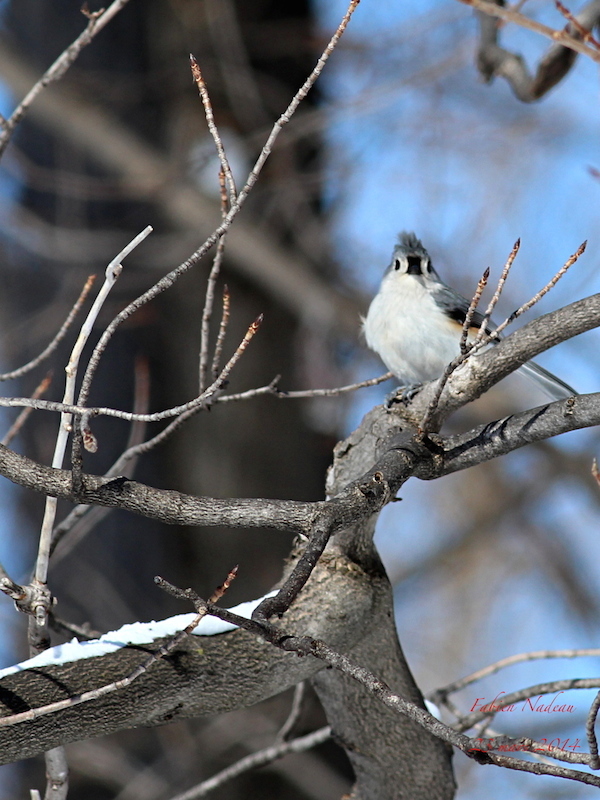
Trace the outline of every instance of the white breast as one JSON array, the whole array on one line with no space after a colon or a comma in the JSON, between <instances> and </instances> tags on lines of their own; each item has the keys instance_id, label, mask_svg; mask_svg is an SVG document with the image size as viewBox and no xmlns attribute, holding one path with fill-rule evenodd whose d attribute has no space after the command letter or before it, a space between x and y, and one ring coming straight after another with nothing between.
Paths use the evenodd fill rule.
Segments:
<instances>
[{"instance_id":1,"label":"white breast","mask_svg":"<svg viewBox=\"0 0 600 800\"><path fill-rule=\"evenodd\" d=\"M395 374L402 384L409 385L436 379L441 376L448 363L458 355L460 347L460 326L451 320L440 310L427 291L421 280L412 275L389 272L384 278L379 292L373 300L363 324L367 345L378 353L385 365Z\"/></svg>"}]
</instances>

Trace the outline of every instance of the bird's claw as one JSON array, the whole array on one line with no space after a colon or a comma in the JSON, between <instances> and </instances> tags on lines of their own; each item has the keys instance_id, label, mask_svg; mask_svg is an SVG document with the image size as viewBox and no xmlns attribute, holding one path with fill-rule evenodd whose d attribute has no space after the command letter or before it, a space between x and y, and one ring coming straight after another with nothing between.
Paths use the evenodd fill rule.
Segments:
<instances>
[{"instance_id":1,"label":"bird's claw","mask_svg":"<svg viewBox=\"0 0 600 800\"><path fill-rule=\"evenodd\" d=\"M409 403L413 398L421 389L423 385L422 383L418 383L408 386L400 387L386 396L385 403L386 408L391 409L394 404L404 403L405 404Z\"/></svg>"}]
</instances>

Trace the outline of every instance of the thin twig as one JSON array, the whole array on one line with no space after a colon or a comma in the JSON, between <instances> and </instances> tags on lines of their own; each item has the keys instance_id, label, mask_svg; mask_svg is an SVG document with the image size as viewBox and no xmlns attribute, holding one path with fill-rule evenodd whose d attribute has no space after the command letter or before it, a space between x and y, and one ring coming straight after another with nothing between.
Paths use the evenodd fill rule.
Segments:
<instances>
[{"instance_id":1,"label":"thin twig","mask_svg":"<svg viewBox=\"0 0 600 800\"><path fill-rule=\"evenodd\" d=\"M289 714L287 718L279 730L276 737L276 742L282 742L287 740L298 721L302 712L306 691L306 683L303 681L295 686L293 696L292 703Z\"/></svg>"},{"instance_id":2,"label":"thin twig","mask_svg":"<svg viewBox=\"0 0 600 800\"><path fill-rule=\"evenodd\" d=\"M490 339L498 339L501 332L516 319L532 307L555 286L558 281L565 275L568 270L579 258L585 251L587 244L587 240L582 243L574 254L570 256L559 270L547 284L528 301L521 306L499 325L494 330L491 335Z\"/></svg>"},{"instance_id":3,"label":"thin twig","mask_svg":"<svg viewBox=\"0 0 600 800\"><path fill-rule=\"evenodd\" d=\"M63 402L65 406L72 405L74 398L78 367L80 358L101 308L122 271L120 259L150 233L150 229L146 229L108 265L105 274L105 280L81 328L79 335L71 353L66 369L66 381ZM56 498L48 497L42 528L35 574L35 580L40 584L45 584L47 579L48 559L51 531L54 524L56 505ZM72 414L63 411L52 462L52 466L56 468L62 467L68 437L71 430Z\"/></svg>"},{"instance_id":4,"label":"thin twig","mask_svg":"<svg viewBox=\"0 0 600 800\"><path fill-rule=\"evenodd\" d=\"M393 372L388 372L383 375L376 378L369 379L356 383L340 387L332 388L292 391L276 390L276 397L291 399L302 398L323 397L336 396L368 387L377 385L393 377ZM238 399L235 395L230 395L225 397L220 398L219 402ZM245 399L240 394L239 399Z\"/></svg>"},{"instance_id":5,"label":"thin twig","mask_svg":"<svg viewBox=\"0 0 600 800\"><path fill-rule=\"evenodd\" d=\"M222 356L223 347L230 316L230 292L226 283L223 288L222 311L221 319L213 356L211 373L214 380L217 377Z\"/></svg>"},{"instance_id":6,"label":"thin twig","mask_svg":"<svg viewBox=\"0 0 600 800\"><path fill-rule=\"evenodd\" d=\"M486 752L486 757L487 763L492 763L509 769L541 775L549 775L575 781L594 786L600 787L600 778L583 772L545 763L538 763L530 762L496 753ZM520 745L519 741L514 744Z\"/></svg>"},{"instance_id":7,"label":"thin twig","mask_svg":"<svg viewBox=\"0 0 600 800\"><path fill-rule=\"evenodd\" d=\"M476 289L468 309L463 323L460 344L460 353L466 353L468 349L467 344L473 318L484 290L488 282L490 271L488 266L485 270L481 278L478 282ZM485 319L480 327L485 326Z\"/></svg>"},{"instance_id":8,"label":"thin twig","mask_svg":"<svg viewBox=\"0 0 600 800\"><path fill-rule=\"evenodd\" d=\"M3 438L0 443L7 446L22 428L34 409L30 407L24 409L18 416ZM42 380L31 395L32 399L39 399L48 389L52 381L52 372L49 372Z\"/></svg>"},{"instance_id":9,"label":"thin twig","mask_svg":"<svg viewBox=\"0 0 600 800\"><path fill-rule=\"evenodd\" d=\"M33 615L29 622L29 638L31 651L39 652L49 646L49 638L47 630L47 616L52 600L51 595L47 588L47 579L51 540L56 515L57 497L47 496L41 529L36 562L31 587L33 591L31 609L21 608ZM98 314L109 293L122 271L121 258L128 254L153 230L148 226L145 230L132 240L107 267L105 274L105 280L83 324L66 368L66 380L63 401L66 406L73 402L79 361ZM72 414L62 411L52 463L52 468L61 468L72 423Z\"/></svg>"},{"instance_id":10,"label":"thin twig","mask_svg":"<svg viewBox=\"0 0 600 800\"><path fill-rule=\"evenodd\" d=\"M206 387L208 367L209 336L210 324L214 300L214 295L216 283L221 267L223 259L225 242L225 234L218 242L212 267L208 278L202 317L200 355L199 360L199 392L202 393Z\"/></svg>"},{"instance_id":11,"label":"thin twig","mask_svg":"<svg viewBox=\"0 0 600 800\"><path fill-rule=\"evenodd\" d=\"M456 681L440 689L436 690L428 695L428 699L436 704L444 700L447 695L454 693L473 683L481 680L505 668L515 664L535 660L559 658L574 658L590 656L600 656L600 648L588 648L586 649L542 650L516 654L499 660Z\"/></svg>"},{"instance_id":12,"label":"thin twig","mask_svg":"<svg viewBox=\"0 0 600 800\"><path fill-rule=\"evenodd\" d=\"M427 408L419 426L419 435L423 438L427 433L431 422L436 412L444 389L449 378L456 368L467 359L473 349L473 344L468 343L469 329L478 304L489 277L489 268L487 268L479 281L466 313L463 323L460 344L460 354L447 365L437 384L434 395ZM478 331L479 336L484 330L485 318Z\"/></svg>"},{"instance_id":13,"label":"thin twig","mask_svg":"<svg viewBox=\"0 0 600 800\"><path fill-rule=\"evenodd\" d=\"M129 0L115 0L108 9L91 14L87 13L88 23L85 29L70 46L66 48L51 66L30 90L8 119L3 121L1 126L4 130L0 137L0 158L6 148L14 130L34 100L48 84L61 78L76 59L83 48L89 44L93 39L105 26L126 4Z\"/></svg>"},{"instance_id":14,"label":"thin twig","mask_svg":"<svg viewBox=\"0 0 600 800\"><path fill-rule=\"evenodd\" d=\"M214 119L214 115L210 98L206 85L203 79L199 65L195 57L190 53L190 59L192 74L198 88L202 101L208 128L211 135L215 143L219 159L226 181L230 204L234 202L237 195L235 183L229 162L226 155L222 140Z\"/></svg>"},{"instance_id":15,"label":"thin twig","mask_svg":"<svg viewBox=\"0 0 600 800\"><path fill-rule=\"evenodd\" d=\"M8 373L0 374L0 381L3 381L20 377L36 367L50 355L55 350L66 334L74 319L84 302L95 280L96 276L91 274L88 278L77 300L60 329L48 346L36 357L21 367Z\"/></svg>"},{"instance_id":16,"label":"thin twig","mask_svg":"<svg viewBox=\"0 0 600 800\"><path fill-rule=\"evenodd\" d=\"M351 0L345 15L321 55L311 73L292 99L286 110L275 123L244 185L226 216L221 223L205 241L188 259L162 278L148 290L133 301L115 317L107 327L91 355L82 383L79 399L79 405L86 405L92 381L100 359L110 339L119 325L146 303L171 286L180 277L197 263L229 228L242 207L248 195L256 183L264 165L269 156L276 141L283 128L290 120L316 81L346 28L360 0Z\"/></svg>"},{"instance_id":17,"label":"thin twig","mask_svg":"<svg viewBox=\"0 0 600 800\"><path fill-rule=\"evenodd\" d=\"M326 726L311 733L287 742L277 743L245 757L189 790L175 796L170 800L194 800L198 798L205 797L208 793L241 774L247 771L267 765L289 754L302 752L311 749L328 740L331 736L331 728Z\"/></svg>"},{"instance_id":18,"label":"thin twig","mask_svg":"<svg viewBox=\"0 0 600 800\"><path fill-rule=\"evenodd\" d=\"M363 388L377 385L393 377L393 373L387 373L379 377L340 387L323 389L288 391L277 389L279 376L267 385L231 395L216 395L222 388L224 372L221 372L212 384L200 395L187 403L154 413L138 413L119 410L106 407L87 407L62 403L57 401L34 400L30 398L0 398L0 407L31 407L37 410L66 413L90 417L107 416L128 421L156 422L185 414L189 411L195 413L208 404L247 400L258 396L269 395L282 399L293 399L336 396ZM157 436L163 437L167 429ZM136 454L146 450L136 450ZM182 420L175 421L180 425Z\"/></svg>"},{"instance_id":19,"label":"thin twig","mask_svg":"<svg viewBox=\"0 0 600 800\"><path fill-rule=\"evenodd\" d=\"M583 41L587 43L591 43L594 47L600 49L600 42L594 38L591 31L585 28L569 10L559 0L555 0L555 4L560 13L570 22L580 35Z\"/></svg>"},{"instance_id":20,"label":"thin twig","mask_svg":"<svg viewBox=\"0 0 600 800\"><path fill-rule=\"evenodd\" d=\"M111 512L111 508L78 504L53 530L50 551L54 563L59 561L67 555L76 544L106 516ZM134 412L139 413L145 413L149 405L150 393L149 367L147 357L136 357L134 371ZM135 469L136 459L135 447L142 443L145 423L138 421L134 421L130 430L125 452L131 452L131 456L123 463L116 462L110 470L105 473L105 477L120 475L130 477ZM69 537L69 545L65 546L64 538L76 525L77 529L73 536ZM55 549L62 540L63 546L55 555ZM119 470L114 472L115 466ZM85 522L81 521L86 516Z\"/></svg>"},{"instance_id":21,"label":"thin twig","mask_svg":"<svg viewBox=\"0 0 600 800\"><path fill-rule=\"evenodd\" d=\"M484 314L484 318L481 326L475 341L480 341L489 331L490 323L493 312L499 300L505 284L520 248L520 237L515 243L506 261L497 284L496 289L488 305Z\"/></svg>"},{"instance_id":22,"label":"thin twig","mask_svg":"<svg viewBox=\"0 0 600 800\"><path fill-rule=\"evenodd\" d=\"M218 242L212 267L208 277L205 296L205 301L202 316L199 367L199 392L205 390L207 379L210 324L213 308L216 283L221 270L227 233L224 233ZM219 173L219 177L221 204L221 212L222 220L226 217L228 208L235 199L235 186L234 186L228 203L225 172L222 164ZM215 125L216 141L220 143L219 135ZM213 365L216 357L216 353L213 357ZM216 376L213 369L213 378Z\"/></svg>"}]
</instances>

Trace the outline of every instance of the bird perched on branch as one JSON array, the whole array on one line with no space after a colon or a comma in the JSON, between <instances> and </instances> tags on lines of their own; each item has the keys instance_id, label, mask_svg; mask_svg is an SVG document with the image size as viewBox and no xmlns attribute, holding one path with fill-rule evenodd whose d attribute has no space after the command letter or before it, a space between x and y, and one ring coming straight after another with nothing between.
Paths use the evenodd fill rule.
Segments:
<instances>
[{"instance_id":1,"label":"bird perched on branch","mask_svg":"<svg viewBox=\"0 0 600 800\"><path fill-rule=\"evenodd\" d=\"M372 301L363 325L367 345L377 353L388 368L409 390L425 382L440 378L448 364L460 354L460 341L470 302L442 281L433 267L428 253L414 233L402 232L393 253L391 263L384 274L379 291ZM530 361L520 367L518 371L530 378L552 399L561 399L578 394L570 386L534 362ZM469 341L475 339L485 315L475 309L470 322ZM495 326L488 321L486 333L493 331Z\"/></svg>"}]
</instances>

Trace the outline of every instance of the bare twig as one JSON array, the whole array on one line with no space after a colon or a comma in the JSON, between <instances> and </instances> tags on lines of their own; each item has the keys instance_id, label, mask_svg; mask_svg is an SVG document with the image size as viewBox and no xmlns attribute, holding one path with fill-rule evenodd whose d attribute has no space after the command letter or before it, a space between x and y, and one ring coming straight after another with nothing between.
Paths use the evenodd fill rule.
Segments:
<instances>
[{"instance_id":1,"label":"bare twig","mask_svg":"<svg viewBox=\"0 0 600 800\"><path fill-rule=\"evenodd\" d=\"M477 285L477 286L464 319L461 336L460 345L460 350L463 354L467 352L468 348L467 343L473 318L486 285L489 278L490 271L487 267ZM480 329L485 326L485 319L481 324Z\"/></svg>"},{"instance_id":2,"label":"bare twig","mask_svg":"<svg viewBox=\"0 0 600 800\"><path fill-rule=\"evenodd\" d=\"M555 4L560 13L570 22L580 35L583 41L587 43L591 43L594 47L600 49L600 42L594 38L590 30L584 27L580 22L559 0L555 0Z\"/></svg>"},{"instance_id":3,"label":"bare twig","mask_svg":"<svg viewBox=\"0 0 600 800\"><path fill-rule=\"evenodd\" d=\"M422 435L426 434L438 407L443 390L450 376L460 364L464 363L479 342L488 343L490 340L490 334L489 323L494 309L501 295L503 287L520 247L520 238L515 244L506 262L497 284L496 289L484 314L474 341L468 342L469 329L482 293L489 278L489 268L487 268L479 282L468 309L463 325L460 346L460 355L448 365L439 381L434 395L424 415L420 425Z\"/></svg>"},{"instance_id":4,"label":"bare twig","mask_svg":"<svg viewBox=\"0 0 600 800\"><path fill-rule=\"evenodd\" d=\"M235 579L237 575L239 567L236 564L229 572L223 584L216 588L209 600L210 603L217 603L226 593Z\"/></svg>"},{"instance_id":5,"label":"bare twig","mask_svg":"<svg viewBox=\"0 0 600 800\"><path fill-rule=\"evenodd\" d=\"M200 89L208 125L216 145L221 165L219 172L219 179L221 202L221 218L225 219L228 209L236 198L236 190L235 185L218 130L214 121L210 99L205 85L201 77L199 68L192 56L192 71ZM202 392L206 386L207 378L210 323L212 315L216 282L220 272L224 254L225 242L227 234L225 232L218 242L212 267L208 277L202 318L199 369L199 391ZM217 357L215 352L213 363Z\"/></svg>"},{"instance_id":6,"label":"bare twig","mask_svg":"<svg viewBox=\"0 0 600 800\"><path fill-rule=\"evenodd\" d=\"M59 331L46 348L35 358L21 367L8 373L0 374L0 381L4 381L22 376L36 367L50 355L55 350L66 334L68 330L90 291L95 280L95 275L88 276L88 278L77 300Z\"/></svg>"},{"instance_id":7,"label":"bare twig","mask_svg":"<svg viewBox=\"0 0 600 800\"><path fill-rule=\"evenodd\" d=\"M222 311L221 320L215 346L211 370L213 379L217 377L219 371L225 337L230 317L230 296L228 286L225 284L223 288Z\"/></svg>"},{"instance_id":8,"label":"bare twig","mask_svg":"<svg viewBox=\"0 0 600 800\"><path fill-rule=\"evenodd\" d=\"M116 257L108 266L105 273L105 280L83 324L79 335L71 354L66 370L67 376L63 401L66 406L73 403L79 361L86 343L92 332L95 321L108 295L122 271L121 260L149 235L152 229L149 225L145 230L133 239ZM56 514L56 498L48 497L42 527L34 580L41 585L46 584L51 534ZM63 412L52 463L53 467L58 468L62 467L68 437L71 430L72 414ZM47 610L41 609L38 614L38 624L43 624Z\"/></svg>"},{"instance_id":9,"label":"bare twig","mask_svg":"<svg viewBox=\"0 0 600 800\"><path fill-rule=\"evenodd\" d=\"M252 619L262 624L266 625L272 616L281 615L288 610L307 582L333 533L331 526L317 523L313 527L309 540L294 568L279 588L275 596L263 599L252 614Z\"/></svg>"},{"instance_id":10,"label":"bare twig","mask_svg":"<svg viewBox=\"0 0 600 800\"><path fill-rule=\"evenodd\" d=\"M571 255L559 270L547 284L528 301L521 306L515 311L499 325L495 328L491 335L490 339L498 339L501 332L516 319L530 309L557 284L560 279L565 275L568 270L579 258L585 251L588 241L584 241L573 255Z\"/></svg>"},{"instance_id":11,"label":"bare twig","mask_svg":"<svg viewBox=\"0 0 600 800\"><path fill-rule=\"evenodd\" d=\"M214 141L221 166L225 178L230 204L234 202L237 195L235 183L229 162L227 158L220 134L216 125L210 97L198 63L194 56L190 53L190 59L192 74L198 88L202 101L209 131Z\"/></svg>"},{"instance_id":12,"label":"bare twig","mask_svg":"<svg viewBox=\"0 0 600 800\"><path fill-rule=\"evenodd\" d=\"M600 648L549 650L533 651L514 655L499 660L456 681L440 689L436 690L428 695L428 699L437 704L444 701L448 695L458 691L473 683L483 679L505 668L515 664L535 660L559 658L575 658L589 656L600 656Z\"/></svg>"},{"instance_id":13,"label":"bare twig","mask_svg":"<svg viewBox=\"0 0 600 800\"><path fill-rule=\"evenodd\" d=\"M486 761L483 763L492 763L509 769L541 775L549 775L575 781L594 786L600 787L600 780L598 777L576 770L569 769L546 763L535 763L526 761L508 756L495 753L486 752ZM524 744L532 740L517 740L512 742L506 742L507 746L514 745L524 748Z\"/></svg>"},{"instance_id":14,"label":"bare twig","mask_svg":"<svg viewBox=\"0 0 600 800\"><path fill-rule=\"evenodd\" d=\"M303 752L316 746L331 738L331 728L327 726L304 736L292 740L288 742L278 742L269 747L247 756L189 790L175 796L170 800L194 800L198 798L205 797L208 793L241 774L245 772L271 763L291 753Z\"/></svg>"},{"instance_id":15,"label":"bare twig","mask_svg":"<svg viewBox=\"0 0 600 800\"><path fill-rule=\"evenodd\" d=\"M276 737L276 742L282 742L287 739L297 723L300 717L306 692L306 685L304 681L297 684L294 690L291 708L287 718L279 730Z\"/></svg>"},{"instance_id":16,"label":"bare twig","mask_svg":"<svg viewBox=\"0 0 600 800\"><path fill-rule=\"evenodd\" d=\"M179 417L173 424L180 425L184 420L183 415L189 412L195 413L210 403L221 403L241 401L264 395L270 395L282 399L294 399L337 396L363 388L378 385L394 376L391 372L375 378L336 388L290 391L280 390L277 386L280 376L265 386L229 395L217 395L217 390L221 390L224 379L222 371L212 384L200 395L187 403L154 413L139 413L123 411L106 407L87 407L54 401L36 400L29 398L0 398L0 407L29 407L39 410L72 414L90 417L107 416L129 421L148 422L156 422L175 417ZM167 428L151 440L153 447L166 438ZM145 452L151 447L145 448L149 442L136 447L134 455ZM174 430L169 426L169 435ZM127 460L133 456L129 454Z\"/></svg>"},{"instance_id":17,"label":"bare twig","mask_svg":"<svg viewBox=\"0 0 600 800\"><path fill-rule=\"evenodd\" d=\"M488 331L491 318L494 310L499 300L509 274L520 248L520 237L515 243L504 266L493 295L484 314L484 318L481 326L475 341L480 341Z\"/></svg>"},{"instance_id":18,"label":"bare twig","mask_svg":"<svg viewBox=\"0 0 600 800\"><path fill-rule=\"evenodd\" d=\"M34 408L30 407L23 410L18 416L1 441L1 444L7 446L23 427ZM39 399L46 392L52 381L52 372L49 372L38 385L32 394L32 399Z\"/></svg>"},{"instance_id":19,"label":"bare twig","mask_svg":"<svg viewBox=\"0 0 600 800\"><path fill-rule=\"evenodd\" d=\"M75 41L67 48L63 52L30 90L9 118L0 125L4 130L0 137L0 156L3 154L15 128L35 99L48 84L61 78L76 59L83 48L89 44L93 39L105 26L126 4L129 0L114 0L108 9L92 14L88 14L88 24L85 29Z\"/></svg>"},{"instance_id":20,"label":"bare twig","mask_svg":"<svg viewBox=\"0 0 600 800\"><path fill-rule=\"evenodd\" d=\"M208 367L209 335L209 327L212 314L214 299L214 293L217 279L220 272L224 253L225 233L218 242L213 264L208 278L204 305L202 317L200 353L199 364L199 392L202 393L206 387Z\"/></svg>"},{"instance_id":21,"label":"bare twig","mask_svg":"<svg viewBox=\"0 0 600 800\"><path fill-rule=\"evenodd\" d=\"M53 529L50 550L50 555L54 557L54 562L58 562L68 554L74 546L110 512L110 508L102 507L94 507L84 504L79 504ZM143 357L138 357L135 362L134 371L134 413L146 413L149 404L150 392L149 367L147 359ZM131 427L125 452L131 452L130 458L120 464L120 459L105 474L106 478L117 475L131 476L135 467L137 454L134 449L142 442L146 423L135 420ZM69 538L69 543L65 546L64 537L73 530L76 524L78 529ZM56 547L62 541L63 545L55 555ZM86 516L85 522L81 521Z\"/></svg>"},{"instance_id":22,"label":"bare twig","mask_svg":"<svg viewBox=\"0 0 600 800\"><path fill-rule=\"evenodd\" d=\"M356 383L334 388L319 389L292 391L279 390L277 389L275 393L277 397L290 399L299 398L324 397L335 396L355 391L359 389L377 385L393 377L393 373L388 372L383 375L376 378L369 379ZM219 402L238 399L235 395L230 395L225 397L220 398ZM245 399L240 394L239 399Z\"/></svg>"}]
</instances>

